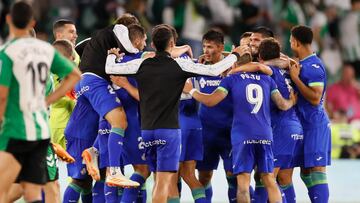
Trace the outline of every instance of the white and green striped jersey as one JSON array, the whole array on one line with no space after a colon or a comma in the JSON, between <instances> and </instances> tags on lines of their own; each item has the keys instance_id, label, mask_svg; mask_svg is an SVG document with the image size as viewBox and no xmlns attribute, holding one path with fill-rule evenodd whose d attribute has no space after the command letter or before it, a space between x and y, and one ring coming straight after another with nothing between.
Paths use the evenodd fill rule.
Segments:
<instances>
[{"instance_id":1,"label":"white and green striped jersey","mask_svg":"<svg viewBox=\"0 0 360 203\"><path fill-rule=\"evenodd\" d=\"M48 115L45 100L46 83L51 72L60 76L64 77L71 73L74 67L72 63L55 50L49 43L33 38L19 38L13 40L6 44L4 48L0 51L0 85L9 88L9 93L2 125L0 132L0 136L29 141L41 140L50 138L50 134L48 124Z\"/></svg>"}]
</instances>

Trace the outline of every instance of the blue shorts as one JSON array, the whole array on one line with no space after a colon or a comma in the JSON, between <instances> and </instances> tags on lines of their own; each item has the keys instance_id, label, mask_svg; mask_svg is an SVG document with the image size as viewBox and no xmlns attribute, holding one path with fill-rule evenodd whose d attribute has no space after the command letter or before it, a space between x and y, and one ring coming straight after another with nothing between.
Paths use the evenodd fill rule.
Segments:
<instances>
[{"instance_id":1,"label":"blue shorts","mask_svg":"<svg viewBox=\"0 0 360 203\"><path fill-rule=\"evenodd\" d=\"M145 148L145 155L147 163L149 166L151 171L156 172L173 172L178 171L179 167L180 154L181 142L181 133L180 129L158 129L154 130L142 130L142 137L144 142L143 144Z\"/></svg>"},{"instance_id":2,"label":"blue shorts","mask_svg":"<svg viewBox=\"0 0 360 203\"><path fill-rule=\"evenodd\" d=\"M140 165L147 164L145 157L145 149L143 139L141 135L141 131L140 127L137 121L137 123L132 122L129 119L128 124L129 124L125 132L124 142L122 156L123 164L126 165L132 164L133 165Z\"/></svg>"},{"instance_id":3,"label":"blue shorts","mask_svg":"<svg viewBox=\"0 0 360 203\"><path fill-rule=\"evenodd\" d=\"M189 129L181 130L181 149L180 162L185 161L194 160L198 161L202 160L203 156L203 147L202 132L201 128L199 129Z\"/></svg>"},{"instance_id":4,"label":"blue shorts","mask_svg":"<svg viewBox=\"0 0 360 203\"><path fill-rule=\"evenodd\" d=\"M311 129L304 129L304 167L306 168L313 167L326 166L331 164L331 135L330 124L324 124L324 125Z\"/></svg>"},{"instance_id":5,"label":"blue shorts","mask_svg":"<svg viewBox=\"0 0 360 203\"><path fill-rule=\"evenodd\" d=\"M302 165L303 149L302 151L303 145L303 130L300 123L297 125L280 125L273 128L273 141L272 146L274 157L274 167L283 169L287 169L297 167Z\"/></svg>"},{"instance_id":6,"label":"blue shorts","mask_svg":"<svg viewBox=\"0 0 360 203\"><path fill-rule=\"evenodd\" d=\"M246 173L251 173L255 166L257 167L257 171L261 173L272 173L274 168L273 154L272 150L271 141L267 140L265 144L254 143L250 144L245 141L233 145L232 158L233 156L233 174Z\"/></svg>"},{"instance_id":7,"label":"blue shorts","mask_svg":"<svg viewBox=\"0 0 360 203\"><path fill-rule=\"evenodd\" d=\"M111 131L111 126L105 119L101 119L99 122L98 136L99 142L99 167L100 169L104 168L109 167L109 162L108 145L108 141L109 135Z\"/></svg>"},{"instance_id":8,"label":"blue shorts","mask_svg":"<svg viewBox=\"0 0 360 203\"><path fill-rule=\"evenodd\" d=\"M85 140L69 137L71 138L66 138L67 141L66 146L67 151L73 158L74 156L75 162L73 163L67 164L68 176L74 179L79 179L83 180L89 178L89 176L86 169L86 165L84 164L81 156L83 151L88 148L92 146L94 141Z\"/></svg>"},{"instance_id":9,"label":"blue shorts","mask_svg":"<svg viewBox=\"0 0 360 203\"><path fill-rule=\"evenodd\" d=\"M225 171L232 171L232 162L231 149L232 151L231 142L231 128L217 128L203 123L202 134L203 143L204 149L203 160L197 162L196 168L201 171L209 171L216 170L220 161L220 157L223 159Z\"/></svg>"},{"instance_id":10,"label":"blue shorts","mask_svg":"<svg viewBox=\"0 0 360 203\"><path fill-rule=\"evenodd\" d=\"M83 73L82 78L78 84L79 84L80 91L76 91L76 94L83 94L88 100L92 106L95 111L99 114L100 118L104 118L107 113L116 108L121 106L121 103L111 85L104 79L94 74L90 73Z\"/></svg>"}]
</instances>

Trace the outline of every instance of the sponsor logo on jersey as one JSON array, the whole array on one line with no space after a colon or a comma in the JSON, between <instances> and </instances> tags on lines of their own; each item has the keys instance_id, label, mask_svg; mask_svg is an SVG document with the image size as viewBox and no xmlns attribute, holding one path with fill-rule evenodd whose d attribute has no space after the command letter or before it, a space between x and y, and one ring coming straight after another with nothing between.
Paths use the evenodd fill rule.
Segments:
<instances>
[{"instance_id":1,"label":"sponsor logo on jersey","mask_svg":"<svg viewBox=\"0 0 360 203\"><path fill-rule=\"evenodd\" d=\"M273 141L269 140L246 140L245 139L244 144L258 144L267 145L271 145L271 142Z\"/></svg>"},{"instance_id":2,"label":"sponsor logo on jersey","mask_svg":"<svg viewBox=\"0 0 360 203\"><path fill-rule=\"evenodd\" d=\"M221 82L221 80L206 80L203 78L202 77L199 81L200 87L203 88L206 86L210 86L215 87L219 86Z\"/></svg>"},{"instance_id":3,"label":"sponsor logo on jersey","mask_svg":"<svg viewBox=\"0 0 360 203\"><path fill-rule=\"evenodd\" d=\"M109 129L99 129L98 132L98 134L103 135L110 134L111 132L111 130Z\"/></svg>"},{"instance_id":4,"label":"sponsor logo on jersey","mask_svg":"<svg viewBox=\"0 0 360 203\"><path fill-rule=\"evenodd\" d=\"M297 140L303 140L303 135L296 134L292 134L291 137L292 139Z\"/></svg>"},{"instance_id":5,"label":"sponsor logo on jersey","mask_svg":"<svg viewBox=\"0 0 360 203\"><path fill-rule=\"evenodd\" d=\"M144 142L144 144L142 144L146 147L149 147L159 145L166 145L166 140L159 139L157 140L150 141L148 142Z\"/></svg>"},{"instance_id":6,"label":"sponsor logo on jersey","mask_svg":"<svg viewBox=\"0 0 360 203\"><path fill-rule=\"evenodd\" d=\"M87 91L89 91L90 87L89 89L89 86L84 86L79 90L81 91L77 91L75 94L75 97L78 98L79 97Z\"/></svg>"}]
</instances>

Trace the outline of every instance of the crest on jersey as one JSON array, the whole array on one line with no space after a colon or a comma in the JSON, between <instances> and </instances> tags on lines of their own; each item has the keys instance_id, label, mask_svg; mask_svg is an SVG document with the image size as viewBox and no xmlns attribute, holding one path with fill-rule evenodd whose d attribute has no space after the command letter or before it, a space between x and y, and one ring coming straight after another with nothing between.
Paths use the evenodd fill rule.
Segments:
<instances>
[{"instance_id":1,"label":"crest on jersey","mask_svg":"<svg viewBox=\"0 0 360 203\"><path fill-rule=\"evenodd\" d=\"M321 67L317 64L312 64L312 67L316 68L320 68Z\"/></svg>"},{"instance_id":2,"label":"crest on jersey","mask_svg":"<svg viewBox=\"0 0 360 203\"><path fill-rule=\"evenodd\" d=\"M202 77L199 82L201 88L204 88L206 84L206 82L204 78Z\"/></svg>"}]
</instances>

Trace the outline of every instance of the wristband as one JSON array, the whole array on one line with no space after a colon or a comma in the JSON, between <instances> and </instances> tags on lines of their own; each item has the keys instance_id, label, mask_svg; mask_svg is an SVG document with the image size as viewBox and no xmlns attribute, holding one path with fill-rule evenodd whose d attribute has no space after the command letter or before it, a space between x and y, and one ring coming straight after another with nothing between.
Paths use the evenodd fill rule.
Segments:
<instances>
[{"instance_id":1,"label":"wristband","mask_svg":"<svg viewBox=\"0 0 360 203\"><path fill-rule=\"evenodd\" d=\"M233 54L237 57L237 61L239 61L241 56L240 55L240 54L236 52L232 52L231 54Z\"/></svg>"},{"instance_id":2,"label":"wristband","mask_svg":"<svg viewBox=\"0 0 360 203\"><path fill-rule=\"evenodd\" d=\"M190 90L189 93L192 97L193 95L193 94L198 90L194 88Z\"/></svg>"}]
</instances>

